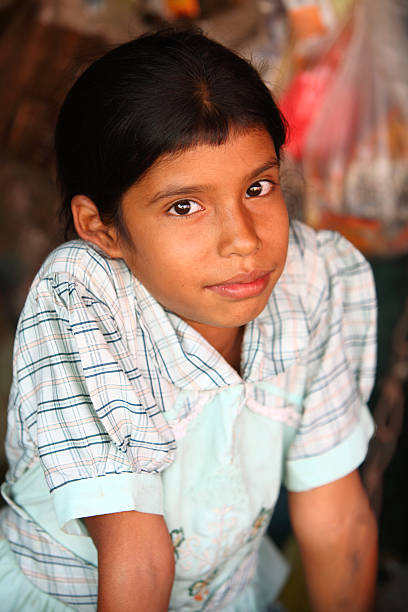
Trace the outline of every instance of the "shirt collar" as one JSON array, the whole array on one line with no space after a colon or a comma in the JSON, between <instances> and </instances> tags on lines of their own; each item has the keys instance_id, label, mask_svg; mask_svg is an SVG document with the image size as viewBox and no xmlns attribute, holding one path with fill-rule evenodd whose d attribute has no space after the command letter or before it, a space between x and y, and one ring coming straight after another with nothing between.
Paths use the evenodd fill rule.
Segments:
<instances>
[{"instance_id":1,"label":"shirt collar","mask_svg":"<svg viewBox=\"0 0 408 612\"><path fill-rule=\"evenodd\" d=\"M177 315L162 307L135 277L134 282L135 306L138 320L142 333L144 348L147 358L153 359L156 368L161 376L180 389L203 390L211 390L241 383L249 383L269 380L285 371L297 360L307 344L308 334L306 314L300 291L298 251L290 241L287 262L283 273L275 287L263 312L246 326L243 341L241 364L242 377L237 373L224 359L200 334Z\"/></svg>"}]
</instances>

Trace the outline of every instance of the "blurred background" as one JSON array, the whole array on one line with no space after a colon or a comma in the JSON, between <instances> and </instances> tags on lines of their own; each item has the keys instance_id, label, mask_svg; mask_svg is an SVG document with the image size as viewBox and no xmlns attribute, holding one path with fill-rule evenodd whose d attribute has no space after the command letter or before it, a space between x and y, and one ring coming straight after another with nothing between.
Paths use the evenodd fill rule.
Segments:
<instances>
[{"instance_id":1,"label":"blurred background","mask_svg":"<svg viewBox=\"0 0 408 612\"><path fill-rule=\"evenodd\" d=\"M167 23L197 22L205 32L253 61L277 99L291 127L282 172L282 183L291 213L317 228L336 229L363 251L374 269L379 305L379 343L377 379L370 406L378 427L361 474L380 524L380 559L377 604L378 612L408 611L408 504L407 497L408 427L404 414L407 402L408 355L408 0L119 0L0 0L0 475L2 479L7 468L3 449L14 330L30 284L45 256L63 239L59 222L53 151L53 131L60 103L76 76L94 59L112 46ZM283 493L270 532L292 563L292 574L280 600L288 612L309 611L296 545L291 536Z\"/></svg>"}]
</instances>

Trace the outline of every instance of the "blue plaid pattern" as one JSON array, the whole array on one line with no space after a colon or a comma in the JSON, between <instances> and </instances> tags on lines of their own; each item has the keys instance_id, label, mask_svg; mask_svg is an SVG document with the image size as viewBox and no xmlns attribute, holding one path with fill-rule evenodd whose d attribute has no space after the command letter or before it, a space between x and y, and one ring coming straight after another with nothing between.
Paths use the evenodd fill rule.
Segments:
<instances>
[{"instance_id":1,"label":"blue plaid pattern","mask_svg":"<svg viewBox=\"0 0 408 612\"><path fill-rule=\"evenodd\" d=\"M161 307L131 273L122 260L112 260L87 242L75 241L60 246L46 260L34 281L17 328L14 357L14 377L10 397L7 444L9 464L8 481L14 483L30 467L40 460L50 492L74 490L77 482L108 475L135 474L157 476L177 459L177 437L183 434L183 420L191 420L199 406L227 388L242 384L256 410L293 428L292 444L283 460L285 483L295 490L317 485L303 476L307 465L323 465L325 454L331 452L356 430L371 389L375 370L375 329L376 301L371 272L364 258L342 236L329 232L315 232L298 222L292 222L287 264L263 313L245 328L241 377L203 338L176 315ZM77 610L96 610L97 569L58 544L41 527L8 510L1 525L24 573L38 588ZM171 410L182 395L185 401L174 432ZM292 397L296 410L290 413L280 401L280 396ZM275 388L272 399L267 384Z\"/></svg>"}]
</instances>

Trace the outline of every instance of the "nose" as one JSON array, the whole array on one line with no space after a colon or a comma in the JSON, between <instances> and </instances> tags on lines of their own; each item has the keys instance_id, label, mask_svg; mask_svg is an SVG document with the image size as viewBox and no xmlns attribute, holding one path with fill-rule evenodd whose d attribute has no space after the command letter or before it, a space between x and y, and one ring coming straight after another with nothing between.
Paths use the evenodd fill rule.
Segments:
<instances>
[{"instance_id":1,"label":"nose","mask_svg":"<svg viewBox=\"0 0 408 612\"><path fill-rule=\"evenodd\" d=\"M232 209L224 210L219 221L219 251L221 256L228 257L233 255L244 256L248 256L258 251L261 245L261 241L256 230L253 218L244 205L238 205Z\"/></svg>"}]
</instances>

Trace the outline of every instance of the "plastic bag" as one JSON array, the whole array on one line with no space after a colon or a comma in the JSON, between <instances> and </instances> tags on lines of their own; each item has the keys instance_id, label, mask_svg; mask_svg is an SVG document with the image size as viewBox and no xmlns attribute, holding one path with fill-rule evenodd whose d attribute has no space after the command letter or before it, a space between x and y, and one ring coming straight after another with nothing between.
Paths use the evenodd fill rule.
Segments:
<instances>
[{"instance_id":1,"label":"plastic bag","mask_svg":"<svg viewBox=\"0 0 408 612\"><path fill-rule=\"evenodd\" d=\"M303 136L301 156L306 182L306 220L316 227L334 229L341 232L365 252L372 255L390 255L408 251L408 49L407 34L403 29L408 11L402 0L363 0L356 7L348 28L349 40L336 69L321 95L319 108ZM327 61L327 57L320 62L320 69Z\"/></svg>"},{"instance_id":2,"label":"plastic bag","mask_svg":"<svg viewBox=\"0 0 408 612\"><path fill-rule=\"evenodd\" d=\"M347 47L349 37L348 32L344 31L324 55L324 59L314 64L309 68L298 70L295 74L280 101L280 107L289 124L289 137L286 150L297 162L303 159L305 143L312 124L321 111L324 99L333 83Z\"/></svg>"}]
</instances>

